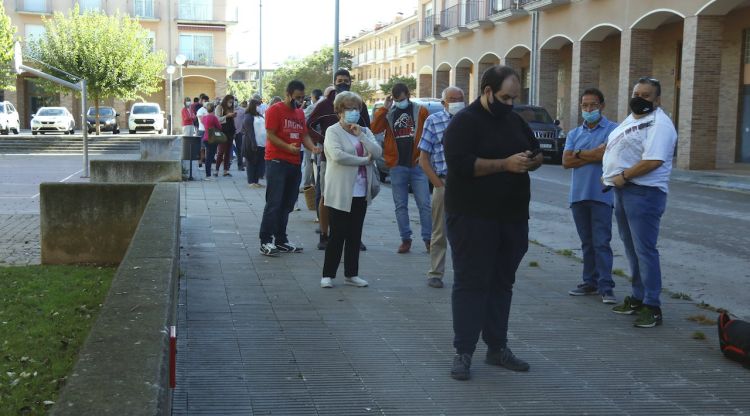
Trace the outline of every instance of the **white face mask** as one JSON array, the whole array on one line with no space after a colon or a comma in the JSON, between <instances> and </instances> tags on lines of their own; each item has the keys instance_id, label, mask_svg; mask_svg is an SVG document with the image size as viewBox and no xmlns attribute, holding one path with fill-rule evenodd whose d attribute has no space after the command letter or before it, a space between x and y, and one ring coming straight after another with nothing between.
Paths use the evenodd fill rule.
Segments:
<instances>
[{"instance_id":1,"label":"white face mask","mask_svg":"<svg viewBox=\"0 0 750 416\"><path fill-rule=\"evenodd\" d=\"M454 115L461 110L465 108L465 103L463 102L451 102L453 103L448 103L448 112L452 115Z\"/></svg>"}]
</instances>

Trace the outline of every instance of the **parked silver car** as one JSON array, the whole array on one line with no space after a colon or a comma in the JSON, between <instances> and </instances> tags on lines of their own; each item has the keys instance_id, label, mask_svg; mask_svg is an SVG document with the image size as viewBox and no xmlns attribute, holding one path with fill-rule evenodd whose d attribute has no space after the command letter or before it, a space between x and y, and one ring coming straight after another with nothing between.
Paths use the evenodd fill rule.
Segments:
<instances>
[{"instance_id":1,"label":"parked silver car","mask_svg":"<svg viewBox=\"0 0 750 416\"><path fill-rule=\"evenodd\" d=\"M0 133L4 135L8 135L11 131L15 134L19 134L20 128L20 119L18 113L16 109L10 102L6 101L2 101L0 104Z\"/></svg>"}]
</instances>

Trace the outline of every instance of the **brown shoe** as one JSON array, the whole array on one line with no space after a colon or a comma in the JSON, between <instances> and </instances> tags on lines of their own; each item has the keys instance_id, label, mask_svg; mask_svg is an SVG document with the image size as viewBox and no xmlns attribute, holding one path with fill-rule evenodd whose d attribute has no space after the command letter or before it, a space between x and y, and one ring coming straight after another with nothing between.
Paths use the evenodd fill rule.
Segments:
<instances>
[{"instance_id":1,"label":"brown shoe","mask_svg":"<svg viewBox=\"0 0 750 416\"><path fill-rule=\"evenodd\" d=\"M425 240L424 242L427 253L430 253L431 247L431 241L429 240Z\"/></svg>"},{"instance_id":2,"label":"brown shoe","mask_svg":"<svg viewBox=\"0 0 750 416\"><path fill-rule=\"evenodd\" d=\"M400 254L406 253L410 251L412 240L410 239L405 239L407 240L402 240L402 244L399 247L397 252Z\"/></svg>"}]
</instances>

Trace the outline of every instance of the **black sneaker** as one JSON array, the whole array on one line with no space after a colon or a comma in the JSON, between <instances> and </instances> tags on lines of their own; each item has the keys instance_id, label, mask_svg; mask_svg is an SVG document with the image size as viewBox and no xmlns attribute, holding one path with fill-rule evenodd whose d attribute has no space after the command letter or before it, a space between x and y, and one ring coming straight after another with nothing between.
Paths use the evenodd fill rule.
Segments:
<instances>
[{"instance_id":1,"label":"black sneaker","mask_svg":"<svg viewBox=\"0 0 750 416\"><path fill-rule=\"evenodd\" d=\"M429 277L427 281L428 286L434 288L442 288L445 286L444 285L441 279L436 277Z\"/></svg>"},{"instance_id":2,"label":"black sneaker","mask_svg":"<svg viewBox=\"0 0 750 416\"><path fill-rule=\"evenodd\" d=\"M636 322L635 320L634 326L640 328L651 328L662 324L662 313L660 308L658 307L648 305L644 305L637 313Z\"/></svg>"},{"instance_id":3,"label":"black sneaker","mask_svg":"<svg viewBox=\"0 0 750 416\"><path fill-rule=\"evenodd\" d=\"M360 251L366 251L367 249L367 247L363 244L365 243L360 242Z\"/></svg>"},{"instance_id":4,"label":"black sneaker","mask_svg":"<svg viewBox=\"0 0 750 416\"><path fill-rule=\"evenodd\" d=\"M263 255L273 257L278 257L279 255L279 251L277 247L272 243L262 243L259 249L259 252Z\"/></svg>"},{"instance_id":5,"label":"black sneaker","mask_svg":"<svg viewBox=\"0 0 750 416\"><path fill-rule=\"evenodd\" d=\"M592 286L587 283L581 283L576 288L569 291L569 295L573 296L577 296L594 295L598 294L598 287Z\"/></svg>"},{"instance_id":6,"label":"black sneaker","mask_svg":"<svg viewBox=\"0 0 750 416\"><path fill-rule=\"evenodd\" d=\"M294 246L294 245L288 242L284 243L282 243L276 244L276 247L280 253L301 253L303 250L303 248Z\"/></svg>"},{"instance_id":7,"label":"black sneaker","mask_svg":"<svg viewBox=\"0 0 750 416\"><path fill-rule=\"evenodd\" d=\"M451 377L456 380L460 380L462 381L470 379L470 368L471 364L472 356L471 354L455 354L453 362L451 372Z\"/></svg>"},{"instance_id":8,"label":"black sneaker","mask_svg":"<svg viewBox=\"0 0 750 416\"><path fill-rule=\"evenodd\" d=\"M491 365L501 366L513 371L522 372L528 371L530 367L529 364L515 356L507 346L506 348L499 350L488 349L485 362Z\"/></svg>"}]
</instances>

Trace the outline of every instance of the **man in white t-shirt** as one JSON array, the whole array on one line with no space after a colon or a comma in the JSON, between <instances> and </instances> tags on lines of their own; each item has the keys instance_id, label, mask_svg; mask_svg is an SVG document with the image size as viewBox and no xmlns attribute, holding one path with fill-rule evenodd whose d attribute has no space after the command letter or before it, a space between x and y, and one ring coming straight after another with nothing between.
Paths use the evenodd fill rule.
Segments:
<instances>
[{"instance_id":1,"label":"man in white t-shirt","mask_svg":"<svg viewBox=\"0 0 750 416\"><path fill-rule=\"evenodd\" d=\"M677 139L677 134L672 121L660 107L661 87L659 81L651 78L640 78L635 86L629 105L632 112L609 136L603 159L603 171L602 180L606 187L604 193L615 187L615 213L621 238L629 261L632 278L632 296L626 297L623 303L614 307L613 312L621 314L636 314L635 327L648 328L661 324L663 315L660 308L661 276L659 254L657 247L660 220L666 205L669 178L672 168L672 160Z\"/></svg>"},{"instance_id":2,"label":"man in white t-shirt","mask_svg":"<svg viewBox=\"0 0 750 416\"><path fill-rule=\"evenodd\" d=\"M200 106L196 112L196 117L198 121L198 136L202 137L204 136L205 128L202 122L202 119L208 112L204 106L209 101L209 97L204 94L200 94ZM205 160L205 142L201 139L201 149L200 154L199 167L201 167Z\"/></svg>"}]
</instances>

